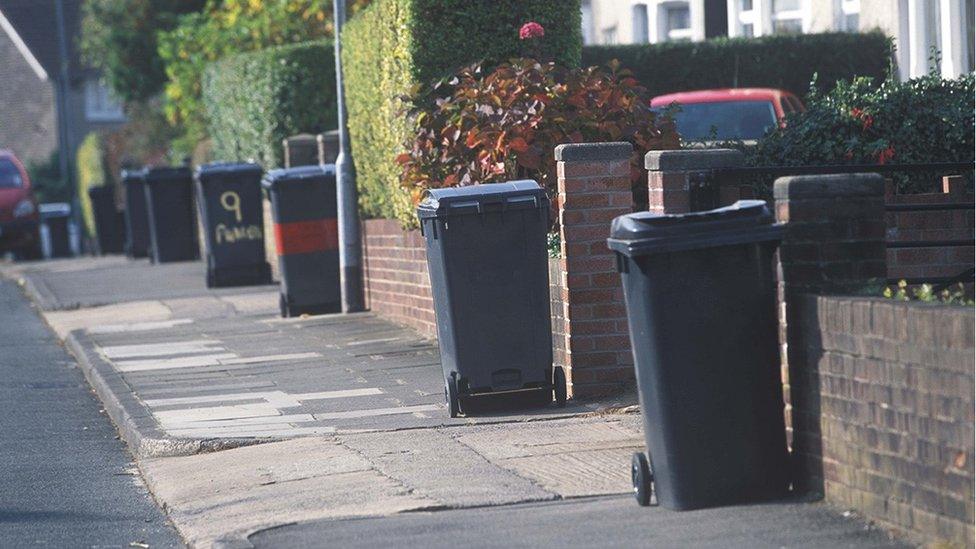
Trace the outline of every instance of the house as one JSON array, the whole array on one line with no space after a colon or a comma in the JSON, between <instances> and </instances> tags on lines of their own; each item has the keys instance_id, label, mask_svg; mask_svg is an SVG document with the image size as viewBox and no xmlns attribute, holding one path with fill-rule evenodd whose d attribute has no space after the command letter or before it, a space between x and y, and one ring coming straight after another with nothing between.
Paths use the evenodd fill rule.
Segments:
<instances>
[{"instance_id":1,"label":"house","mask_svg":"<svg viewBox=\"0 0 976 549\"><path fill-rule=\"evenodd\" d=\"M582 14L584 43L601 45L647 43L682 40L701 40L717 36L746 37L788 33L853 32L881 29L894 39L900 76L904 79L923 75L934 69L945 77L955 77L974 70L974 0L601 0L582 0ZM939 51L940 60L931 55L933 48Z\"/></svg>"},{"instance_id":2,"label":"house","mask_svg":"<svg viewBox=\"0 0 976 549\"><path fill-rule=\"evenodd\" d=\"M61 156L62 170L70 179L76 151L87 134L100 129L115 127L126 121L120 102L115 101L101 79L99 72L81 63L78 44L82 0L0 0L0 54L9 59L11 45L19 55L20 59L0 67L0 80L18 82L10 95L4 93L0 102L0 147L9 148L19 155L24 151L25 161L49 154L53 143L58 150L67 150L70 154ZM15 85L4 81L2 90ZM65 40L59 40L62 30Z\"/></svg>"}]
</instances>

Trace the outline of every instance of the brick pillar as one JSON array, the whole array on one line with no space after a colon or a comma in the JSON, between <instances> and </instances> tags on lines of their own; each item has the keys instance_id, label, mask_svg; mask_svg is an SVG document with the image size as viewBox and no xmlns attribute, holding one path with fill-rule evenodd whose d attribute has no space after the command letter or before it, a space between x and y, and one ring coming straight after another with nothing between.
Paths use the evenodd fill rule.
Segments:
<instances>
[{"instance_id":1,"label":"brick pillar","mask_svg":"<svg viewBox=\"0 0 976 549\"><path fill-rule=\"evenodd\" d=\"M316 136L309 134L298 134L284 139L282 142L284 153L284 164L286 168L309 165L314 165L318 164L318 146Z\"/></svg>"},{"instance_id":2,"label":"brick pillar","mask_svg":"<svg viewBox=\"0 0 976 549\"><path fill-rule=\"evenodd\" d=\"M740 167L743 163L743 156L740 151L731 149L689 149L685 150L650 151L645 156L645 167L648 171L649 211L665 214L686 213L690 211L692 193L700 180L698 176L714 169ZM747 198L746 191L738 186L719 185L720 205L730 204L741 198Z\"/></svg>"},{"instance_id":3,"label":"brick pillar","mask_svg":"<svg viewBox=\"0 0 976 549\"><path fill-rule=\"evenodd\" d=\"M607 246L611 222L615 217L632 212L633 196L630 182L632 146L626 142L559 145L556 149L561 255L550 274L559 278L553 286L561 295L553 301L562 308L552 312L560 321L561 330L554 330L555 361L566 369L570 393L575 398L613 394L633 384L633 365L621 282L615 267L614 256Z\"/></svg>"},{"instance_id":4,"label":"brick pillar","mask_svg":"<svg viewBox=\"0 0 976 549\"><path fill-rule=\"evenodd\" d=\"M339 142L338 129L326 132L317 135L318 159L318 164L335 164L337 158L339 146Z\"/></svg>"},{"instance_id":5,"label":"brick pillar","mask_svg":"<svg viewBox=\"0 0 976 549\"><path fill-rule=\"evenodd\" d=\"M846 293L884 282L886 274L884 179L878 173L784 177L777 179L774 186L776 220L786 224L786 232L778 254L782 364L787 406L787 425L791 427L791 441L798 489L823 494L823 477L830 465L822 453L820 395L820 356L812 354L808 349L819 349L819 342L806 342L802 340L803 304L801 294Z\"/></svg>"}]
</instances>

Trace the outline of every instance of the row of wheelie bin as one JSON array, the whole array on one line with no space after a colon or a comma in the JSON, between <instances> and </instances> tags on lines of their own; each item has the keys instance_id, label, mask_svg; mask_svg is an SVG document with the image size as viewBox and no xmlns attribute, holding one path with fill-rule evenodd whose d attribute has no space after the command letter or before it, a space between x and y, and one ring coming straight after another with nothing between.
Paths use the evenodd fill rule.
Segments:
<instances>
[{"instance_id":1,"label":"row of wheelie bin","mask_svg":"<svg viewBox=\"0 0 976 549\"><path fill-rule=\"evenodd\" d=\"M271 269L265 257L265 238L274 238L281 272L280 299L281 315L286 316L340 312L337 212L334 165L305 166L266 172L255 163L210 163L191 171L189 167L152 167L121 172L125 195L123 216L115 208L114 192L109 186L90 189L100 246L104 254L122 250L131 258L148 258L154 263L198 260L200 256L197 215L203 232L206 267L206 284L208 288L272 284ZM272 206L274 235L265 235L262 192L267 192ZM121 222L125 238L116 238L112 234Z\"/></svg>"},{"instance_id":2,"label":"row of wheelie bin","mask_svg":"<svg viewBox=\"0 0 976 549\"><path fill-rule=\"evenodd\" d=\"M653 495L661 506L681 510L764 500L784 496L790 487L780 374L773 256L782 234L764 202L752 200L715 210L681 215L656 215L645 211L615 218L607 244L616 256L627 310L647 451L634 454L631 470L635 496L641 505L650 505ZM546 238L550 225L549 204L544 191L533 180L429 190L416 211L426 244L448 410L452 417L464 412L468 400L492 393L551 391L560 406L565 403L566 381L561 368L553 367Z\"/></svg>"}]
</instances>

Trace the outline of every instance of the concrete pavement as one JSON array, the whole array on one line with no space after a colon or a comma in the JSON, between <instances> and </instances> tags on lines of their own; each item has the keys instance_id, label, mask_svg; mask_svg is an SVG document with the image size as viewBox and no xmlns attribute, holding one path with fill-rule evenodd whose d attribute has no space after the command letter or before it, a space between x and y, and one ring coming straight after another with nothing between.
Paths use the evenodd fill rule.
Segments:
<instances>
[{"instance_id":1,"label":"concrete pavement","mask_svg":"<svg viewBox=\"0 0 976 549\"><path fill-rule=\"evenodd\" d=\"M443 405L443 386L436 344L369 314L323 316L289 320L277 319L277 290L273 287L212 291L204 289L202 270L197 263L164 265L168 276L157 276L139 263L104 258L0 269L0 273L21 280L26 292L48 309L44 318L66 341L133 452L147 484L188 543L195 547L263 545L268 546L323 545L322 531L356 532L356 525L374 523L382 540L388 524L413 528L412 516L431 517L419 529L442 532L449 517L465 512L463 520L479 522L484 507L502 506L491 514L498 529L523 503L541 504L539 512L567 522L580 507L563 507L570 499L585 498L597 513L614 513L620 499L591 499L630 493L629 459L644 444L634 394L603 402L573 402L565 410L545 405L511 407L512 402L484 399L470 418L449 419ZM812 539L848 539L849 522L821 506L786 503L761 507L773 517L797 513L796 529ZM577 520L577 528L589 528L606 540L636 540L632 531L616 532L617 522ZM890 542L876 531L864 538L850 537L854 546L883 546ZM667 539L696 539L691 520ZM629 514L655 522L661 510L628 510ZM140 287L123 281L142 279L152 299L140 299ZM521 525L497 540L515 541L528 524ZM764 530L749 528L742 539L766 539ZM418 537L415 544L440 545L433 537ZM411 511L404 524L387 517ZM821 514L840 522L818 522L810 517ZM717 510L717 519L736 510Z\"/></svg>"}]
</instances>

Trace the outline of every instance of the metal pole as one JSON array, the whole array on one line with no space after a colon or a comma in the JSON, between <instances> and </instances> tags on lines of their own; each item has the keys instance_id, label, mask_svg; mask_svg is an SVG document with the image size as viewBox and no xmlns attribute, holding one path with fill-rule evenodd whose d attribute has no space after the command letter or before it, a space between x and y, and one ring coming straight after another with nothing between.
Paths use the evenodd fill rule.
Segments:
<instances>
[{"instance_id":1,"label":"metal pole","mask_svg":"<svg viewBox=\"0 0 976 549\"><path fill-rule=\"evenodd\" d=\"M73 181L72 167L74 167L72 146L70 142L70 122L67 105L67 97L69 89L69 57L62 0L55 0L56 29L58 42L59 66L59 71L56 88L59 155L59 169L62 181L66 186L72 208L72 218L80 234L82 225L80 213L80 206ZM73 253L81 250L75 250L72 245Z\"/></svg>"},{"instance_id":2,"label":"metal pole","mask_svg":"<svg viewBox=\"0 0 976 549\"><path fill-rule=\"evenodd\" d=\"M337 189L339 252L342 303L343 313L364 311L361 262L361 238L358 214L358 195L346 121L347 114L343 86L341 52L341 30L346 18L346 0L334 0L334 40L336 73L339 149L336 161Z\"/></svg>"}]
</instances>

